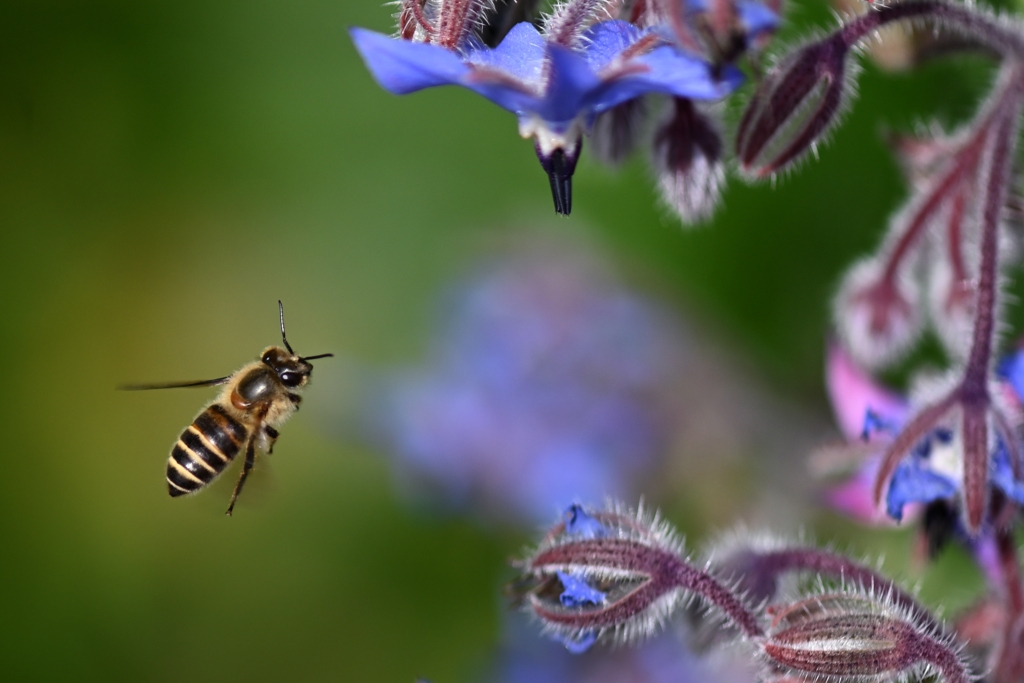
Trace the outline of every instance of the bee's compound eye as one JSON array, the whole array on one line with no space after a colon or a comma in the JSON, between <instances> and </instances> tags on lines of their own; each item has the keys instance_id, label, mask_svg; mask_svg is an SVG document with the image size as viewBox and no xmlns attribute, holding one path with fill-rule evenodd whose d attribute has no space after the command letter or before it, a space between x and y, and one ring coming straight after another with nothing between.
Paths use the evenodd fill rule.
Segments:
<instances>
[{"instance_id":1,"label":"bee's compound eye","mask_svg":"<svg viewBox=\"0 0 1024 683\"><path fill-rule=\"evenodd\" d=\"M286 372L281 373L280 378L283 384L288 387L297 387L302 381L302 374L295 372Z\"/></svg>"},{"instance_id":2,"label":"bee's compound eye","mask_svg":"<svg viewBox=\"0 0 1024 683\"><path fill-rule=\"evenodd\" d=\"M267 365L271 365L274 357L271 351L267 351L262 357L261 361Z\"/></svg>"}]
</instances>

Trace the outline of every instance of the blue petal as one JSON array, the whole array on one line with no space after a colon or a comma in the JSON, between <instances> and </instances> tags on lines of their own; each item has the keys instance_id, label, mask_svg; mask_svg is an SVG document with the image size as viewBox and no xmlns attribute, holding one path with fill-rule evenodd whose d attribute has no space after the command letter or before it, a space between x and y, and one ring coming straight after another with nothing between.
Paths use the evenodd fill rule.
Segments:
<instances>
[{"instance_id":1,"label":"blue petal","mask_svg":"<svg viewBox=\"0 0 1024 683\"><path fill-rule=\"evenodd\" d=\"M912 460L906 460L898 466L891 479L886 501L888 515L898 521L902 520L904 505L911 503L925 503L940 499L953 498L957 492L956 484L949 479L921 466Z\"/></svg>"},{"instance_id":2,"label":"blue petal","mask_svg":"<svg viewBox=\"0 0 1024 683\"><path fill-rule=\"evenodd\" d=\"M393 38L370 30L354 27L349 31L356 48L373 76L382 87L395 94L406 94L430 87L458 83L470 70L455 53L442 47Z\"/></svg>"},{"instance_id":3,"label":"blue petal","mask_svg":"<svg viewBox=\"0 0 1024 683\"><path fill-rule=\"evenodd\" d=\"M738 0L735 4L740 19L746 27L748 37L753 37L765 32L775 30L779 24L779 16L762 3L750 0Z\"/></svg>"},{"instance_id":4,"label":"blue petal","mask_svg":"<svg viewBox=\"0 0 1024 683\"><path fill-rule=\"evenodd\" d=\"M537 112L542 109L542 99L532 92L527 85L510 78L505 78L504 72L499 72L499 78L493 78L488 74L474 71L470 71L462 80L460 84L503 108L520 116L530 113Z\"/></svg>"},{"instance_id":5,"label":"blue petal","mask_svg":"<svg viewBox=\"0 0 1024 683\"><path fill-rule=\"evenodd\" d=\"M566 607L578 607L588 604L598 605L604 602L606 594L591 587L584 578L573 574L559 571L557 575L563 587L563 591L560 596L560 603Z\"/></svg>"},{"instance_id":6,"label":"blue petal","mask_svg":"<svg viewBox=\"0 0 1024 683\"><path fill-rule=\"evenodd\" d=\"M559 635L554 636L557 640L563 643L567 650L574 654L581 654L587 651L597 640L597 633L594 631L585 631L575 636Z\"/></svg>"},{"instance_id":7,"label":"blue petal","mask_svg":"<svg viewBox=\"0 0 1024 683\"><path fill-rule=\"evenodd\" d=\"M586 46L585 51L587 61L594 70L598 71L611 62L646 33L629 22L618 20L611 20L595 24L584 33L582 43Z\"/></svg>"},{"instance_id":8,"label":"blue petal","mask_svg":"<svg viewBox=\"0 0 1024 683\"><path fill-rule=\"evenodd\" d=\"M564 47L552 44L548 46L550 76L545 100L540 111L536 112L543 120L551 125L552 129L558 131L569 124L587 109L586 99L603 85L584 57Z\"/></svg>"},{"instance_id":9,"label":"blue petal","mask_svg":"<svg viewBox=\"0 0 1024 683\"><path fill-rule=\"evenodd\" d=\"M626 101L650 92L658 92L694 99L718 99L731 93L743 80L742 73L733 67L727 67L720 78L715 78L706 61L666 44L628 62L646 67L646 72L614 76L605 82L599 90L588 97L588 104L598 113ZM646 34L628 22L613 20L599 23L587 31L585 38L587 59L591 67L598 72L613 62L625 50Z\"/></svg>"},{"instance_id":10,"label":"blue petal","mask_svg":"<svg viewBox=\"0 0 1024 683\"><path fill-rule=\"evenodd\" d=\"M500 44L494 49L483 48L475 49L467 53L465 59L470 66L482 67L482 70L472 70L461 80L462 85L507 110L521 116L537 112L543 108L543 99L539 96L546 58L546 41L529 22L522 22L514 27Z\"/></svg>"},{"instance_id":11,"label":"blue petal","mask_svg":"<svg viewBox=\"0 0 1024 683\"><path fill-rule=\"evenodd\" d=\"M1018 481L1014 475L1007 451L1001 441L994 452L992 463L991 478L994 484L1004 491L1007 496L1019 504L1024 504L1024 484Z\"/></svg>"},{"instance_id":12,"label":"blue petal","mask_svg":"<svg viewBox=\"0 0 1024 683\"><path fill-rule=\"evenodd\" d=\"M899 431L897 425L893 422L885 419L873 410L869 408L865 412L864 423L861 436L862 440L868 440L873 433L885 432L894 435Z\"/></svg>"},{"instance_id":13,"label":"blue petal","mask_svg":"<svg viewBox=\"0 0 1024 683\"><path fill-rule=\"evenodd\" d=\"M1007 356L999 363L998 372L1010 385L1019 400L1024 401L1024 350L1019 350Z\"/></svg>"},{"instance_id":14,"label":"blue petal","mask_svg":"<svg viewBox=\"0 0 1024 683\"><path fill-rule=\"evenodd\" d=\"M544 38L530 22L521 22L511 29L499 45L492 49L483 47L469 51L465 56L465 61L470 64L484 66L504 72L516 80L531 84L539 85L542 80L544 66L546 42Z\"/></svg>"},{"instance_id":15,"label":"blue petal","mask_svg":"<svg viewBox=\"0 0 1024 683\"><path fill-rule=\"evenodd\" d=\"M689 99L704 100L722 99L742 83L744 75L734 66L725 66L719 79L714 77L708 64L697 58L681 52L670 46L662 46L631 62L640 64L647 69L639 73L626 73L606 81L604 86L590 94L586 103L595 113L599 113L631 99L653 92L668 94Z\"/></svg>"},{"instance_id":16,"label":"blue petal","mask_svg":"<svg viewBox=\"0 0 1024 683\"><path fill-rule=\"evenodd\" d=\"M580 504L572 504L563 515L565 522L565 534L587 539L600 538L607 536L608 528L595 518L588 514Z\"/></svg>"},{"instance_id":17,"label":"blue petal","mask_svg":"<svg viewBox=\"0 0 1024 683\"><path fill-rule=\"evenodd\" d=\"M652 69L644 78L650 82L660 84L663 92L693 99L719 99L729 94L742 84L744 77L741 71L732 65L726 66L718 77L712 74L712 69L705 61L688 54L681 52L670 46L662 46L642 57L639 61Z\"/></svg>"}]
</instances>

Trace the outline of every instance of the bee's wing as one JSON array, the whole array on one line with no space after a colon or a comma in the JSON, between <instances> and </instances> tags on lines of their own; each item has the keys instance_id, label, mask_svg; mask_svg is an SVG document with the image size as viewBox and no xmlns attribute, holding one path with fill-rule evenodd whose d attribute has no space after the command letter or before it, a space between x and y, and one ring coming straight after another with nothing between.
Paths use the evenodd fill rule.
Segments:
<instances>
[{"instance_id":1,"label":"bee's wing","mask_svg":"<svg viewBox=\"0 0 1024 683\"><path fill-rule=\"evenodd\" d=\"M230 379L231 375L214 379L186 382L144 384L122 385L117 389L132 391L177 388L200 387L212 386L226 384Z\"/></svg>"}]
</instances>

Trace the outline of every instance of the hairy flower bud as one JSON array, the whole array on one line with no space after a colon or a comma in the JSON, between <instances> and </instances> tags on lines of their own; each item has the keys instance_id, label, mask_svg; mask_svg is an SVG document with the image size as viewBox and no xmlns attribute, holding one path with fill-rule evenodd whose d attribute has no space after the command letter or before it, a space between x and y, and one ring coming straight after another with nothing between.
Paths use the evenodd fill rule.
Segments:
<instances>
[{"instance_id":1,"label":"hairy flower bud","mask_svg":"<svg viewBox=\"0 0 1024 683\"><path fill-rule=\"evenodd\" d=\"M542 623L546 631L575 651L582 651L606 635L618 641L629 641L649 635L667 618L687 595L699 595L727 616L748 636L761 635L761 629L753 615L725 588L708 574L689 565L681 556L682 544L668 527L655 519L618 507L596 511L575 504L567 510L562 521L551 530L535 553L520 565L524 572L517 582L529 609Z\"/></svg>"},{"instance_id":2,"label":"hairy flower bud","mask_svg":"<svg viewBox=\"0 0 1024 683\"><path fill-rule=\"evenodd\" d=\"M698 109L690 99L673 98L672 113L654 137L654 164L664 202L678 214L684 223L694 223L710 217L717 205L725 175L722 163L722 141L714 123Z\"/></svg>"},{"instance_id":3,"label":"hairy flower bud","mask_svg":"<svg viewBox=\"0 0 1024 683\"><path fill-rule=\"evenodd\" d=\"M800 582L813 577L820 586L840 586L850 583L872 587L873 591L887 595L887 603L907 614L917 623L937 632L943 628L915 598L871 567L831 550L812 547L801 542L793 542L768 534L752 534L742 529L722 537L705 552L706 564L716 576L720 577L753 604L771 604L784 595L792 595ZM720 638L725 629L717 628L715 637Z\"/></svg>"},{"instance_id":4,"label":"hairy flower bud","mask_svg":"<svg viewBox=\"0 0 1024 683\"><path fill-rule=\"evenodd\" d=\"M537 583L529 595L529 606L548 631L573 650L584 650L605 632L612 632L626 640L649 634L666 618L680 597L681 590L675 579L675 569L682 562L678 555L681 545L668 530L651 528L644 520L621 510L592 511L575 504L567 510L562 521L548 535L535 554L524 563L524 567Z\"/></svg>"},{"instance_id":5,"label":"hairy flower bud","mask_svg":"<svg viewBox=\"0 0 1024 683\"><path fill-rule=\"evenodd\" d=\"M547 40L553 43L570 47L576 47L583 38L585 30L590 26L602 18L609 18L612 0L559 0L553 7L544 24L544 34Z\"/></svg>"},{"instance_id":6,"label":"hairy flower bud","mask_svg":"<svg viewBox=\"0 0 1024 683\"><path fill-rule=\"evenodd\" d=\"M852 87L853 63L847 59L850 47L843 32L839 32L827 38L807 45L791 54L770 71L751 99L743 116L737 134L737 153L743 172L752 177L765 177L788 166L819 142L830 127L835 123Z\"/></svg>"},{"instance_id":7,"label":"hairy flower bud","mask_svg":"<svg viewBox=\"0 0 1024 683\"><path fill-rule=\"evenodd\" d=\"M773 619L761 644L761 651L771 666L796 675L817 677L837 681L882 681L910 675L937 672L948 682L965 683L971 679L955 647L929 625L920 623L888 598L861 590L846 591L812 596L769 611Z\"/></svg>"},{"instance_id":8,"label":"hairy flower bud","mask_svg":"<svg viewBox=\"0 0 1024 683\"><path fill-rule=\"evenodd\" d=\"M645 98L636 98L623 103L598 115L595 120L590 133L589 142L591 152L600 162L616 167L624 163L636 147L642 135L649 107Z\"/></svg>"},{"instance_id":9,"label":"hairy flower bud","mask_svg":"<svg viewBox=\"0 0 1024 683\"><path fill-rule=\"evenodd\" d=\"M872 369L884 366L902 357L919 337L924 325L920 302L922 295L912 267L914 259L906 258L893 269L889 265L894 261L887 255L865 259L854 265L845 276L835 303L834 316L836 327L846 347L857 361L866 367Z\"/></svg>"}]
</instances>

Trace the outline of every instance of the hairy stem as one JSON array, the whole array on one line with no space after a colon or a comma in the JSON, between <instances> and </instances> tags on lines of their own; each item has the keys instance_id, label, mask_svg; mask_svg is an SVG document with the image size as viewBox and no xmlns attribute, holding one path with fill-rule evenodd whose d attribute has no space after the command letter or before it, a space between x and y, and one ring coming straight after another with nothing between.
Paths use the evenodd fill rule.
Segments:
<instances>
[{"instance_id":1,"label":"hairy stem","mask_svg":"<svg viewBox=\"0 0 1024 683\"><path fill-rule=\"evenodd\" d=\"M676 585L699 595L719 609L748 637L759 637L763 635L763 630L755 617L732 592L707 573L700 570L680 559L676 558L678 563L675 573Z\"/></svg>"},{"instance_id":2,"label":"hairy stem","mask_svg":"<svg viewBox=\"0 0 1024 683\"><path fill-rule=\"evenodd\" d=\"M583 32L603 14L607 14L607 0L569 0L556 6L545 27L545 37L550 42L571 48L575 48Z\"/></svg>"},{"instance_id":3,"label":"hairy stem","mask_svg":"<svg viewBox=\"0 0 1024 683\"><path fill-rule=\"evenodd\" d=\"M962 295L968 276L963 254L963 233L962 224L964 219L967 199L965 188L961 185L954 198L947 233L947 244L950 267L952 271L950 291L947 295L943 305L947 311L956 305L958 298Z\"/></svg>"},{"instance_id":4,"label":"hairy stem","mask_svg":"<svg viewBox=\"0 0 1024 683\"><path fill-rule=\"evenodd\" d=\"M989 134L975 136L968 148L974 150L971 155L986 159L987 167L979 166L973 175L983 183L980 259L971 347L961 381L948 395L919 412L901 432L885 452L876 480L873 494L876 504L881 502L886 484L904 456L958 405L961 409L964 462L964 492L967 526L972 533L981 528L987 502L989 451L990 447L988 421L992 402L988 387L997 321L997 291L999 272L999 233L1002 211L1007 197L1024 92L1024 73L1020 62L1014 59L1003 68L985 127ZM924 2L910 5L936 4Z\"/></svg>"},{"instance_id":5,"label":"hairy stem","mask_svg":"<svg viewBox=\"0 0 1024 683\"><path fill-rule=\"evenodd\" d=\"M888 259L881 279L887 286L892 287L899 271L899 266L925 231L930 219L946 201L950 193L958 191L974 177L991 121L985 121L975 134L957 153L951 163L949 168L933 186L923 193L927 198L913 214L899 238Z\"/></svg>"},{"instance_id":6,"label":"hairy stem","mask_svg":"<svg viewBox=\"0 0 1024 683\"><path fill-rule=\"evenodd\" d=\"M645 610L658 599L678 589L689 591L701 597L724 614L748 637L761 637L763 631L756 617L735 594L709 574L691 565L672 552L628 539L600 538L574 541L543 550L530 560L532 570L550 574L553 568L600 568L632 573L644 577L644 581L627 596L601 610L588 614L565 613L552 611L535 602L534 611L546 622L582 629L601 629L623 624Z\"/></svg>"},{"instance_id":7,"label":"hairy stem","mask_svg":"<svg viewBox=\"0 0 1024 683\"><path fill-rule=\"evenodd\" d=\"M983 393L987 396L987 379L989 373L996 322L996 305L999 270L998 247L1001 216L1008 192L1011 174L1012 153L1016 146L1017 120L1020 115L1022 92L1022 72L1019 63L1008 67L1013 84L1005 92L1003 99L1005 106L999 107L1000 121L994 133L991 145L991 170L986 183L982 216L982 236L976 306L976 322L972 337L972 345L964 377L963 388L967 400Z\"/></svg>"},{"instance_id":8,"label":"hairy stem","mask_svg":"<svg viewBox=\"0 0 1024 683\"><path fill-rule=\"evenodd\" d=\"M793 548L759 554L757 564L776 578L783 573L791 571L808 571L833 577L845 581L849 580L881 593L890 595L893 602L909 611L918 620L941 631L941 624L935 620L931 613L892 581L881 574L850 559L827 551L811 548Z\"/></svg>"},{"instance_id":9,"label":"hairy stem","mask_svg":"<svg viewBox=\"0 0 1024 683\"><path fill-rule=\"evenodd\" d=\"M992 402L988 386L997 321L997 303L999 268L999 237L1002 214L1010 182L1013 153L1016 147L1017 123L1020 115L1024 74L1018 61L1006 66L1004 76L1010 80L993 115L998 117L989 143L991 160L984 188L979 272L975 306L975 320L970 353L958 391L963 410L964 491L968 527L973 531L980 529L987 503L987 488L990 450L988 416Z\"/></svg>"},{"instance_id":10,"label":"hairy stem","mask_svg":"<svg viewBox=\"0 0 1024 683\"><path fill-rule=\"evenodd\" d=\"M1012 531L1006 527L1001 527L996 532L996 542L1004 585L1006 616L1003 639L992 678L995 683L1018 683L1024 676L1024 587L1022 587L1019 557Z\"/></svg>"},{"instance_id":11,"label":"hairy stem","mask_svg":"<svg viewBox=\"0 0 1024 683\"><path fill-rule=\"evenodd\" d=\"M862 39L871 35L879 28L892 22L919 19L929 19L970 34L980 42L1005 57L1024 59L1024 38L1004 24L978 10L962 5L947 3L940 0L911 0L885 6L872 5L873 10L851 21L841 30L845 43L851 47Z\"/></svg>"}]
</instances>

